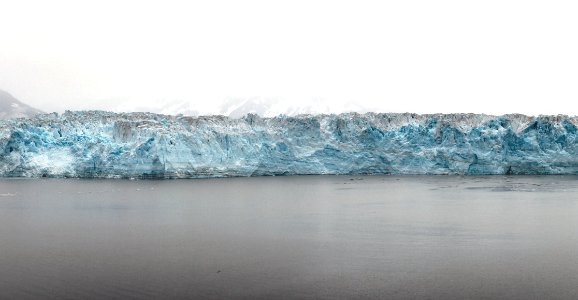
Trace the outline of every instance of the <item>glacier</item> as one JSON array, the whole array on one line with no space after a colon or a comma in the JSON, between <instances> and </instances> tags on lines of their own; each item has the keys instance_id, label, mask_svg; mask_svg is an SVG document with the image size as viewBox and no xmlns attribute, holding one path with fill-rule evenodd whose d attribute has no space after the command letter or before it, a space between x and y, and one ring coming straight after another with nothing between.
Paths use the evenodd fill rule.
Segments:
<instances>
[{"instance_id":1,"label":"glacier","mask_svg":"<svg viewBox=\"0 0 578 300\"><path fill-rule=\"evenodd\" d=\"M497 174L578 174L577 117L561 116L529 116L518 114L496 116L480 114L440 114L382 113L281 116L266 118L251 113L238 119L221 116L205 116L195 117L162 115L150 113L116 113L100 111L68 111L62 114L42 114L29 119L0 120L0 176L7 177L145 178L193 178L272 175L337 174L449 174L472 175Z\"/></svg>"}]
</instances>

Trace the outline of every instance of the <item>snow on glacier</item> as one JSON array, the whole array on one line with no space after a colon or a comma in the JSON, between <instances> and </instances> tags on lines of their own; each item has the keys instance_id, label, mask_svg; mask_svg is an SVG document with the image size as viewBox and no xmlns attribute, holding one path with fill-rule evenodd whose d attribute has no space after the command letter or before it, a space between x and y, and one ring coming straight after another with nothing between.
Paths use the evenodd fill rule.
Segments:
<instances>
[{"instance_id":1,"label":"snow on glacier","mask_svg":"<svg viewBox=\"0 0 578 300\"><path fill-rule=\"evenodd\" d=\"M30 119L0 121L0 176L45 177L199 178L210 177L309 174L578 174L578 150L576 141L578 118L559 115L534 117L516 114L500 116L473 114L434 114L430 115L404 114L349 113L337 115L305 115L264 118L251 114L239 119L220 116L191 117L162 115L149 113L116 113L96 111L40 115Z\"/></svg>"}]
</instances>

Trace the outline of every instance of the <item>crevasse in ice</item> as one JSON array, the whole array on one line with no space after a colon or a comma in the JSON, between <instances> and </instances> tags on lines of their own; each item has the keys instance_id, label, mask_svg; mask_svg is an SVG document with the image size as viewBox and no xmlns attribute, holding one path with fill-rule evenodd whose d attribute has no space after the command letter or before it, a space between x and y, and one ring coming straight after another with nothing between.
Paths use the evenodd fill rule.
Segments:
<instances>
[{"instance_id":1,"label":"crevasse in ice","mask_svg":"<svg viewBox=\"0 0 578 300\"><path fill-rule=\"evenodd\" d=\"M560 115L534 117L516 114L499 116L472 114L360 114L280 116L271 118L264 118L251 114L239 119L218 116L196 117L170 116L147 113L114 113L98 111L82 111L40 115L31 119L0 121L0 176L54 177L192 178L211 177L309 174L578 174L577 124L578 118Z\"/></svg>"}]
</instances>

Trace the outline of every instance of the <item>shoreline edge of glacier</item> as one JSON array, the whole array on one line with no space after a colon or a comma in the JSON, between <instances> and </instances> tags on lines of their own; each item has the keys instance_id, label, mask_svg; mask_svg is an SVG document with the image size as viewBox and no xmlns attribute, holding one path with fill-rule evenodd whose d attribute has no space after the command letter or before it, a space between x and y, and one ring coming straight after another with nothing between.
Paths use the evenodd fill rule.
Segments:
<instances>
[{"instance_id":1,"label":"shoreline edge of glacier","mask_svg":"<svg viewBox=\"0 0 578 300\"><path fill-rule=\"evenodd\" d=\"M204 116L198 117L172 116L149 113L116 113L101 111L68 111L63 114L43 114L32 118L0 121L0 177L147 178L196 178L241 176L346 174L439 175L445 174L466 175L506 175L578 174L577 118L562 115L548 116L530 116L515 114L498 116L478 114L346 113L335 115L304 115L263 118L251 113L238 119L221 116Z\"/></svg>"}]
</instances>

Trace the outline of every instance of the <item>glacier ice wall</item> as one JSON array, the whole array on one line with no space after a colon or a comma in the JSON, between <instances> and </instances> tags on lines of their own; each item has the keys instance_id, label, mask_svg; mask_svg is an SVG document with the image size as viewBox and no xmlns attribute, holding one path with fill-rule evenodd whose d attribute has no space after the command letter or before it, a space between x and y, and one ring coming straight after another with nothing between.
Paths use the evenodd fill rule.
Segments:
<instances>
[{"instance_id":1,"label":"glacier ice wall","mask_svg":"<svg viewBox=\"0 0 578 300\"><path fill-rule=\"evenodd\" d=\"M578 174L577 118L559 115L532 117L518 114L498 116L471 114L360 114L281 116L266 119L251 114L239 119L218 116L198 117L169 116L147 113L134 113L120 114L98 111L83 111L40 115L31 119L0 121L0 176L31 177L70 177L183 178L271 175L313 174Z\"/></svg>"}]
</instances>

